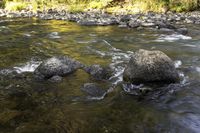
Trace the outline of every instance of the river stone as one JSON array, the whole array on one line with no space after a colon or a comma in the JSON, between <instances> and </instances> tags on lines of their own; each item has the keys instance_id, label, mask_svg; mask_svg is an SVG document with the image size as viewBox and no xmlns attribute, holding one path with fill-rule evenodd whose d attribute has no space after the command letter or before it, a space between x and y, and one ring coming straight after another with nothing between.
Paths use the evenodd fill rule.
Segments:
<instances>
[{"instance_id":1,"label":"river stone","mask_svg":"<svg viewBox=\"0 0 200 133\"><path fill-rule=\"evenodd\" d=\"M90 26L94 26L98 25L98 24L97 20L91 20L84 19L80 20L77 22L79 25Z\"/></svg>"},{"instance_id":2,"label":"river stone","mask_svg":"<svg viewBox=\"0 0 200 133\"><path fill-rule=\"evenodd\" d=\"M55 76L52 77L48 80L53 83L58 83L62 81L62 77L60 76L55 75Z\"/></svg>"},{"instance_id":3,"label":"river stone","mask_svg":"<svg viewBox=\"0 0 200 133\"><path fill-rule=\"evenodd\" d=\"M135 53L131 58L127 66L124 71L123 76L124 81L127 81L135 84L157 82L162 83L174 83L179 81L179 75L175 67L173 62L167 55L160 51L151 51L140 49L140 50L135 52Z\"/></svg>"},{"instance_id":4,"label":"river stone","mask_svg":"<svg viewBox=\"0 0 200 133\"><path fill-rule=\"evenodd\" d=\"M180 28L176 30L177 32L184 35L188 34L188 32L187 28Z\"/></svg>"},{"instance_id":5,"label":"river stone","mask_svg":"<svg viewBox=\"0 0 200 133\"><path fill-rule=\"evenodd\" d=\"M112 70L108 67L102 67L99 65L92 65L88 67L85 67L84 70L88 73L94 78L98 80L106 80L110 78L112 74Z\"/></svg>"},{"instance_id":6,"label":"river stone","mask_svg":"<svg viewBox=\"0 0 200 133\"><path fill-rule=\"evenodd\" d=\"M64 76L73 72L80 68L84 67L83 66L80 62L74 60L66 56L62 56L58 57L53 57L46 60L42 62L34 72L36 78L39 79L48 79L54 76Z\"/></svg>"},{"instance_id":7,"label":"river stone","mask_svg":"<svg viewBox=\"0 0 200 133\"><path fill-rule=\"evenodd\" d=\"M128 27L135 28L136 28L140 26L141 24L140 23L133 20L132 20L130 21L129 21L128 25L130 26Z\"/></svg>"},{"instance_id":8,"label":"river stone","mask_svg":"<svg viewBox=\"0 0 200 133\"><path fill-rule=\"evenodd\" d=\"M96 84L94 83L85 83L83 86L82 88L81 86L81 90L88 94L89 96L96 97L101 97L105 95L106 93L106 91L104 90Z\"/></svg>"}]
</instances>

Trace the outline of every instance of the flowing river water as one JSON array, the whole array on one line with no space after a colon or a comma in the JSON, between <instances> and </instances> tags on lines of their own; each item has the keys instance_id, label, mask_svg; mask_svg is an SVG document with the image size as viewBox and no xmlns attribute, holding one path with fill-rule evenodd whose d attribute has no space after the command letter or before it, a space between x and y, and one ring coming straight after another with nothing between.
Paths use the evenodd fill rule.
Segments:
<instances>
[{"instance_id":1,"label":"flowing river water","mask_svg":"<svg viewBox=\"0 0 200 133\"><path fill-rule=\"evenodd\" d=\"M35 19L15 19L1 18L0 23L0 133L97 133L164 133L200 133L200 32L199 34L200 26L187 25L190 33L186 36L167 31L160 31L153 29L140 30L123 28L119 28L116 26L95 27L80 26L74 23L63 21L51 20L47 21ZM84 83L93 82L98 82L99 85L105 86L103 82L94 80L84 71L80 70L68 76L60 83L54 83L47 81L40 82L33 80L33 71L43 60L53 56L62 55L67 55L87 65L98 64L105 66L111 65L115 73L110 79L112 84L116 84L122 80L122 72L132 53L140 48L150 50L156 49L164 52L175 61L176 66L183 78L182 83L166 86L171 90L162 95L156 94L149 95L149 99L140 99L126 93L120 86L113 89L103 98L86 99L84 94L80 89Z\"/></svg>"}]
</instances>

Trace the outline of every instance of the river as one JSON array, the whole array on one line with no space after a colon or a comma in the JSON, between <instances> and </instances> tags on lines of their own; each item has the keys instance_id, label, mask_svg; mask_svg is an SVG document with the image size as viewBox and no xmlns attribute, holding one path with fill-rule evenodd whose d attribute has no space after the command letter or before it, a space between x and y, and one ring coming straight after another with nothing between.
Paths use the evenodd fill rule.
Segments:
<instances>
[{"instance_id":1,"label":"river","mask_svg":"<svg viewBox=\"0 0 200 133\"><path fill-rule=\"evenodd\" d=\"M75 23L56 20L43 20L24 18L1 18L0 23L0 133L84 133L163 133L200 133L200 32L199 34L200 26L196 25L187 25L189 31L188 35L181 35L177 33L152 29L136 30L137 29L119 28L116 26L80 26ZM181 84L177 85L169 85L168 88L179 88L175 90L171 89L168 93L157 97L153 100L138 99L134 96L128 94L119 86L110 91L110 93L102 99L87 99L84 94L80 89L83 83L96 82L104 87L104 82L100 81L94 81L88 74L81 70L69 75L60 83L54 83L47 81L40 82L33 80L33 72L36 68L43 60L53 56L62 55L67 55L87 65L98 64L105 66L110 65L115 72L111 80L114 85L122 80L122 73L127 62L128 62L132 53L139 49L144 49L151 50L156 49L164 52L175 61L176 66L183 78Z\"/></svg>"}]
</instances>

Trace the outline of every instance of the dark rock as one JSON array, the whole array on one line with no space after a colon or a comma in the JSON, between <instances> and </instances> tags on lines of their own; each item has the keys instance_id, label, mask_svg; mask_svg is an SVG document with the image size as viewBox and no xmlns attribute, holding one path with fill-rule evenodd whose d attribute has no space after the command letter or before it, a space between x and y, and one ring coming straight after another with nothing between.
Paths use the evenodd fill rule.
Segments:
<instances>
[{"instance_id":1,"label":"dark rock","mask_svg":"<svg viewBox=\"0 0 200 133\"><path fill-rule=\"evenodd\" d=\"M58 13L58 11L54 9L48 9L47 12L49 14L54 14Z\"/></svg>"},{"instance_id":2,"label":"dark rock","mask_svg":"<svg viewBox=\"0 0 200 133\"><path fill-rule=\"evenodd\" d=\"M81 90L85 92L91 96L94 97L101 97L105 96L106 92L106 91L100 88L97 84L93 83L87 83L82 86L84 87L81 87Z\"/></svg>"},{"instance_id":3,"label":"dark rock","mask_svg":"<svg viewBox=\"0 0 200 133\"><path fill-rule=\"evenodd\" d=\"M81 63L70 58L65 56L62 56L58 57L53 57L44 61L44 62L40 64L38 68L34 71L35 77L38 79L48 79L56 75L59 76L64 76L73 72L80 68L84 67L83 66Z\"/></svg>"},{"instance_id":4,"label":"dark rock","mask_svg":"<svg viewBox=\"0 0 200 133\"><path fill-rule=\"evenodd\" d=\"M162 28L172 29L176 29L176 27L170 24L162 22L156 22L155 24L159 29Z\"/></svg>"},{"instance_id":5,"label":"dark rock","mask_svg":"<svg viewBox=\"0 0 200 133\"><path fill-rule=\"evenodd\" d=\"M54 83L58 83L62 81L62 77L60 76L56 76L58 75L54 76L49 79L49 81Z\"/></svg>"},{"instance_id":6,"label":"dark rock","mask_svg":"<svg viewBox=\"0 0 200 133\"><path fill-rule=\"evenodd\" d=\"M120 17L120 21L123 22L128 22L131 18L131 16L129 15L124 15Z\"/></svg>"},{"instance_id":7,"label":"dark rock","mask_svg":"<svg viewBox=\"0 0 200 133\"><path fill-rule=\"evenodd\" d=\"M99 65L92 65L88 67L83 68L85 69L84 70L96 79L99 80L106 80L110 78L112 74L112 70L108 67L102 67Z\"/></svg>"},{"instance_id":8,"label":"dark rock","mask_svg":"<svg viewBox=\"0 0 200 133\"><path fill-rule=\"evenodd\" d=\"M176 30L177 32L184 35L188 34L188 32L187 28L180 28Z\"/></svg>"},{"instance_id":9,"label":"dark rock","mask_svg":"<svg viewBox=\"0 0 200 133\"><path fill-rule=\"evenodd\" d=\"M180 80L179 75L175 67L173 62L167 55L160 51L149 51L141 49L142 50L137 51L131 58L123 74L123 76L124 80L129 82L137 84L144 83L155 82L172 83L177 82Z\"/></svg>"},{"instance_id":10,"label":"dark rock","mask_svg":"<svg viewBox=\"0 0 200 133\"><path fill-rule=\"evenodd\" d=\"M130 26L128 27L135 28L136 28L140 26L140 23L136 21L132 20L130 21L129 21L128 25Z\"/></svg>"},{"instance_id":11,"label":"dark rock","mask_svg":"<svg viewBox=\"0 0 200 133\"><path fill-rule=\"evenodd\" d=\"M77 23L81 25L88 26L103 26L110 25L114 25L118 23L114 18L99 18L101 19L93 18L86 19L82 18L84 19L79 20Z\"/></svg>"},{"instance_id":12,"label":"dark rock","mask_svg":"<svg viewBox=\"0 0 200 133\"><path fill-rule=\"evenodd\" d=\"M98 22L95 20L88 20L84 19L86 20L79 20L77 23L81 25L88 26L94 26L98 25Z\"/></svg>"}]
</instances>

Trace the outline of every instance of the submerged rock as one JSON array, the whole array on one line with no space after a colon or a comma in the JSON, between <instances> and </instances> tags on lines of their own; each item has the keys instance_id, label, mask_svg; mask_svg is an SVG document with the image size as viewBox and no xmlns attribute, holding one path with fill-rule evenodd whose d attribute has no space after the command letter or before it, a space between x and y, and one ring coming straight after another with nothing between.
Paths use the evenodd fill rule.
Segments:
<instances>
[{"instance_id":1,"label":"submerged rock","mask_svg":"<svg viewBox=\"0 0 200 133\"><path fill-rule=\"evenodd\" d=\"M179 81L180 80L178 72L175 68L173 61L165 54L163 52L159 51L151 51L140 49L139 51L135 52L135 53L131 58L127 66L124 71L123 75L123 79L126 81L137 84L144 83L157 82L170 83L174 83Z\"/></svg>"},{"instance_id":2,"label":"submerged rock","mask_svg":"<svg viewBox=\"0 0 200 133\"><path fill-rule=\"evenodd\" d=\"M62 77L60 76L56 76L58 75L52 77L48 80L53 83L58 83L62 81Z\"/></svg>"},{"instance_id":3,"label":"submerged rock","mask_svg":"<svg viewBox=\"0 0 200 133\"><path fill-rule=\"evenodd\" d=\"M188 34L188 32L187 28L180 28L176 30L177 32L184 35Z\"/></svg>"},{"instance_id":4,"label":"submerged rock","mask_svg":"<svg viewBox=\"0 0 200 133\"><path fill-rule=\"evenodd\" d=\"M108 67L102 67L99 65L92 65L88 67L85 67L84 70L88 73L94 78L98 80L105 80L109 79L112 75L112 72L110 68Z\"/></svg>"},{"instance_id":5,"label":"submerged rock","mask_svg":"<svg viewBox=\"0 0 200 133\"><path fill-rule=\"evenodd\" d=\"M38 66L34 72L36 78L39 79L48 79L52 77L57 75L58 76L64 76L73 72L82 67L84 66L81 63L70 58L65 56L61 56L59 57L53 57L46 60Z\"/></svg>"},{"instance_id":6,"label":"submerged rock","mask_svg":"<svg viewBox=\"0 0 200 133\"><path fill-rule=\"evenodd\" d=\"M97 97L101 97L105 96L106 92L105 90L104 90L96 84L94 83L85 83L83 86L82 88L81 86L81 90L87 93L88 94L90 95L88 96Z\"/></svg>"}]
</instances>

